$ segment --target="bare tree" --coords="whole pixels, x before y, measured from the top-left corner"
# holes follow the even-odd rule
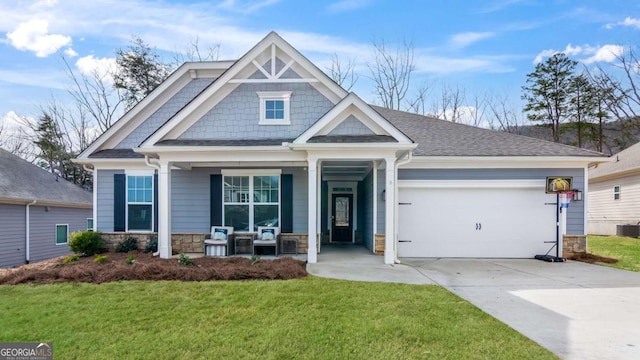
[[[63,56],[63,61],[66,67],[67,73],[73,84],[73,86],[67,90],[75,101],[76,106],[81,113],[80,117],[84,120],[87,113],[95,122],[100,134],[107,130],[119,117],[123,109],[123,102],[116,89],[111,84],[110,74],[106,72],[101,73],[95,69],[90,76],[75,73],[67,61]],[[88,128],[91,124],[83,124]]]
[[[359,77],[357,73],[355,73],[355,59],[348,58],[346,63],[344,65],[336,53],[333,53],[331,60],[331,67],[326,69],[329,73],[329,75],[336,83],[344,88],[349,91],[353,88]]]
[[[427,114],[427,103],[431,90],[430,83],[425,80],[416,88],[413,99],[408,101],[408,106],[407,111],[423,115]]]
[[[374,81],[375,93],[378,98],[385,107],[392,109],[400,110],[410,86],[411,75],[415,69],[414,62],[414,43],[406,41],[399,47],[394,50],[388,50],[383,40],[378,43],[374,42],[374,62],[367,64],[371,74],[370,78]]]
[[[186,62],[218,61],[220,56],[220,42],[213,45],[208,45],[204,47],[201,47],[199,37],[195,36],[189,43],[186,49],[181,51],[177,50],[174,57],[175,67],[177,67]]]
[[[488,114],[487,118],[489,128],[505,132],[518,134],[522,134],[522,128],[525,124],[526,120],[521,110],[516,108],[516,106],[508,100],[508,96],[506,94],[501,96],[491,96],[486,98],[486,107]]]
[[[437,118],[454,122],[460,122],[465,114],[465,109],[463,105],[466,99],[466,90],[458,85],[454,85],[444,84],[441,89],[440,94],[434,101],[431,109]]]

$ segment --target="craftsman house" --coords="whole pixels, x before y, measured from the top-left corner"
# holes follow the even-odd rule
[[[547,176],[571,178],[573,188],[584,190],[588,165],[606,159],[599,153],[521,136],[481,129],[371,105],[355,94],[347,92],[273,31],[236,61],[185,63],[154,91],[134,107],[79,156],[76,161],[94,168],[94,228],[110,238],[132,233],[141,238],[158,235],[160,257],[167,258],[176,252],[202,251],[203,241],[213,226],[230,226],[236,234],[256,232],[259,226],[278,226],[282,238],[294,238],[310,263],[316,262],[323,246],[334,243],[354,243],[383,255],[384,263],[393,263],[397,257],[530,257],[547,251],[556,234],[555,195],[545,193]],[[567,211],[566,234],[586,234],[585,201],[576,201]]]

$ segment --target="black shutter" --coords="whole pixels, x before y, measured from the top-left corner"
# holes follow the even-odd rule
[[[153,195],[154,223],[154,227],[153,231],[156,232],[158,231],[158,175],[154,173],[153,179],[153,183],[154,191]]]
[[[113,231],[125,231],[126,198],[125,194],[126,190],[126,174],[114,174],[114,227]]]
[[[222,222],[222,175],[210,175],[210,222],[211,222],[210,226],[218,226],[223,225]]]
[[[281,218],[281,233],[293,233],[293,178],[291,174],[282,174],[281,177]]]

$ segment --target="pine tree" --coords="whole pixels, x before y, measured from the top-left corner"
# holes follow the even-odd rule
[[[574,76],[574,72],[577,62],[568,58],[564,53],[558,53],[547,59],[547,60],[536,65],[534,72],[527,74],[526,85],[522,87],[523,92],[522,99],[527,102],[523,110],[528,113],[528,118],[533,121],[538,121],[551,128],[553,141],[560,142],[560,124],[567,121],[570,98],[569,91],[570,85]]]
[[[596,89],[585,74],[579,74],[572,78],[568,89],[569,95],[569,100],[568,115],[576,134],[576,141],[574,144],[579,147],[583,147],[585,137],[593,138],[591,134],[593,131],[593,123],[591,122],[596,115],[597,110],[597,96]]]
[[[51,115],[47,113],[43,113],[39,120],[35,130],[36,136],[34,143],[38,147],[38,152],[37,156],[39,160],[39,165],[45,169],[55,174],[62,175],[64,171],[63,166],[63,159],[67,157],[62,134],[57,124],[54,120]]]

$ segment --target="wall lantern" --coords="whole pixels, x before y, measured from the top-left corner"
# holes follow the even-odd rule
[[[382,191],[381,196],[382,201],[386,201],[386,189]]]
[[[573,201],[581,201],[583,200],[583,196],[582,191],[575,189],[571,191],[573,191]]]

